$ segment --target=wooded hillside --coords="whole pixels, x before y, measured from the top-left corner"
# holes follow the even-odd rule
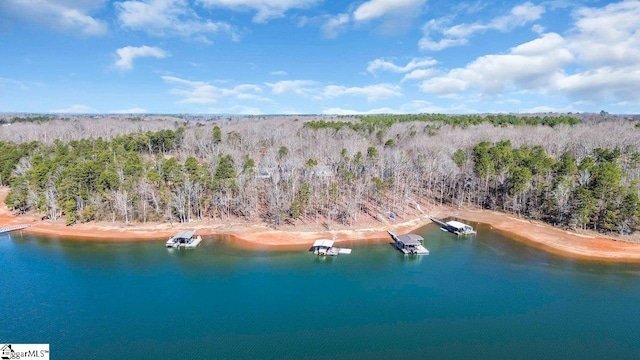
[[[387,115],[348,117],[313,117],[219,118],[208,121],[167,120],[138,118],[88,119],[47,119],[15,122],[0,128],[0,184],[12,186],[6,203],[17,212],[37,211],[52,219],[64,218],[67,224],[103,220],[128,222],[167,221],[187,222],[194,218],[221,221],[240,218],[272,224],[307,222],[348,225],[362,216],[390,219],[404,214],[409,208],[431,203],[481,207],[512,212],[559,226],[628,234],[637,229],[640,216],[640,130],[636,121],[593,115],[594,122],[567,115],[531,116],[497,115],[478,116],[414,115]]]

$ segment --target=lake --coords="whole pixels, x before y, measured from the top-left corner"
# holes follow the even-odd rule
[[[227,239],[206,238],[197,250],[164,249],[164,241],[128,243],[70,241],[14,234],[0,237],[0,316],[0,343],[50,343],[51,359],[420,359],[424,358],[473,359],[517,358],[536,359],[640,358],[640,265],[609,264],[561,258],[504,237],[485,226],[479,226],[476,237],[465,238],[446,233],[431,224],[415,232],[424,236],[431,255],[407,258],[387,243],[347,243],[354,253],[333,258],[319,258],[305,251],[250,251],[233,247]]]

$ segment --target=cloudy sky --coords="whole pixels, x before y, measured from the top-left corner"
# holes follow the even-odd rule
[[[613,2],[589,0],[513,1],[367,0],[0,0],[0,112],[284,114],[429,113],[536,112],[542,111],[640,113],[640,1]]]

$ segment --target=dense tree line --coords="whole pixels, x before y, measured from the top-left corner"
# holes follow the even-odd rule
[[[440,124],[435,137],[431,127],[422,120],[402,120],[402,116],[392,116],[393,121],[369,119],[376,131],[348,126],[317,126],[324,123],[343,123],[312,118],[302,122],[287,117],[234,124],[151,123],[138,119],[130,124],[131,132],[106,138],[81,136],[88,124],[68,122],[70,140],[14,142],[0,140],[0,183],[12,186],[5,202],[17,212],[37,211],[54,220],[62,218],[69,224],[99,220],[130,222],[161,221],[189,222],[194,219],[228,220],[234,218],[261,220],[274,225],[305,222],[350,224],[364,215],[386,222],[403,217],[408,210],[431,204],[469,205],[512,212],[561,226],[627,234],[638,228],[639,211],[640,154],[636,146],[639,136],[634,123],[578,124],[517,123],[504,124],[484,121],[476,125]],[[363,120],[344,119],[344,123],[357,123]]]
[[[304,126],[314,129],[332,129],[337,131],[344,127],[347,127],[353,130],[362,131],[366,130],[372,132],[377,130],[391,127],[394,123],[423,122],[433,123],[437,126],[446,125],[465,128],[470,126],[488,123],[497,126],[505,126],[509,125],[520,126],[527,125],[532,126],[536,126],[540,125],[553,127],[564,124],[571,125],[575,125],[581,123],[580,119],[574,116],[566,115],[538,116],[522,116],[511,114],[465,115],[427,114],[405,114],[403,115],[361,115],[356,117],[357,121],[344,121],[340,120],[334,121],[319,120],[306,122]]]
[[[470,183],[462,179],[458,180],[456,196],[458,199],[466,197],[478,205],[488,208],[509,211],[567,227],[589,229],[627,234],[632,232],[637,227],[640,216],[640,203],[637,171],[640,167],[640,152],[628,147],[625,151],[596,148],[592,154],[579,161],[567,150],[557,159],[550,158],[540,146],[513,148],[509,140],[493,144],[482,142],[473,147],[470,157],[475,177]],[[466,159],[459,155],[457,164],[465,166]],[[631,176],[625,177],[625,171],[632,171]]]
[[[0,124],[6,124],[26,122],[31,122],[38,123],[47,122],[55,119],[55,117],[46,115],[35,115],[37,116],[33,116],[21,117],[15,116],[9,119],[0,118]]]

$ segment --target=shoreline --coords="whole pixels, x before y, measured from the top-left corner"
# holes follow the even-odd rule
[[[42,220],[38,217],[30,214],[19,216],[11,214],[3,202],[7,189],[0,189],[0,226],[6,226],[29,223],[30,227],[21,231],[26,234],[48,237],[76,240],[113,242],[163,241],[181,230],[192,229],[200,236],[215,236],[228,237],[236,245],[252,249],[270,250],[303,248],[312,244],[315,240],[325,238],[334,239],[336,243],[353,242],[378,242],[388,238],[387,230],[392,230],[398,233],[412,232],[432,222],[426,213],[410,214],[405,221],[392,224],[384,224],[380,222],[361,223],[351,227],[339,227],[330,231],[317,224],[309,224],[305,226],[287,226],[282,229],[273,229],[263,224],[244,222],[215,223],[211,221],[195,221],[191,223],[138,223],[131,225],[112,223],[100,223],[78,224],[70,227],[59,221]],[[513,215],[481,209],[459,209],[447,206],[434,206],[429,209],[429,215],[442,218],[455,217],[470,222],[483,223],[512,239],[563,257],[610,262],[640,263],[640,244],[614,240],[595,233],[581,234],[556,228],[540,222],[517,218]]]
[[[615,263],[640,263],[640,243],[622,241],[593,232],[582,234],[557,228],[547,224],[527,219],[520,219],[511,214],[496,212],[490,210],[470,209],[463,209],[458,216],[467,220],[486,224],[502,234],[515,241],[521,242],[550,253],[567,258]]]

